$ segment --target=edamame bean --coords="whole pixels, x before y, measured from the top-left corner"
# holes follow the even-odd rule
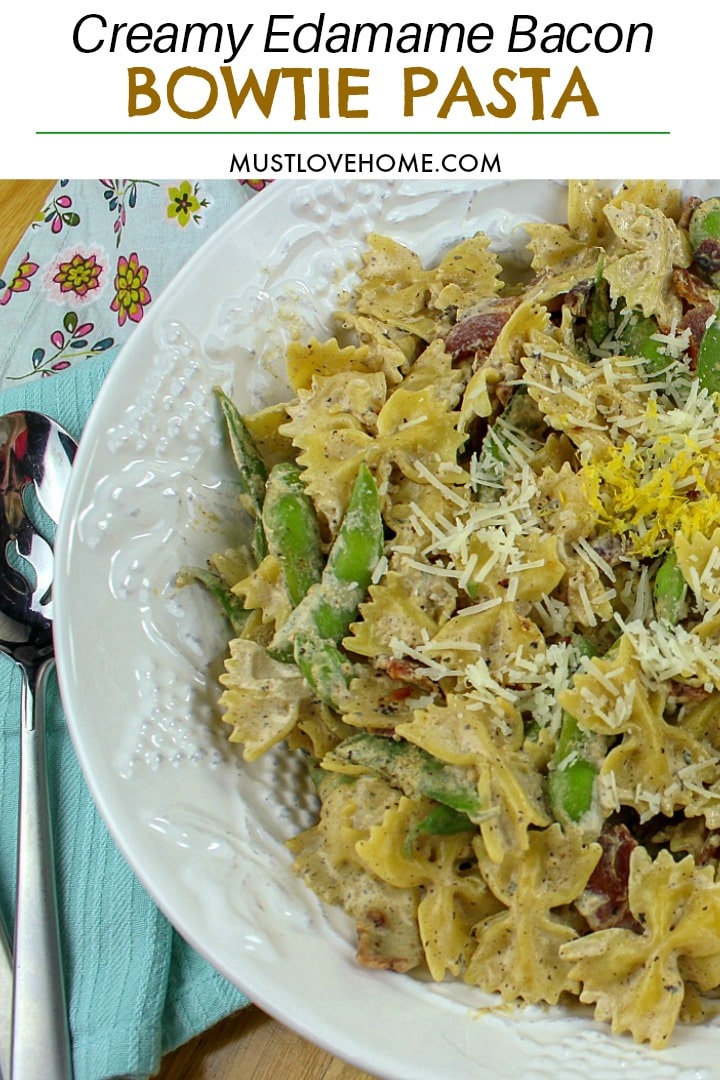
[[[219,401],[224,418],[234,459],[236,463],[242,493],[245,497],[246,505],[255,522],[253,534],[253,550],[257,563],[261,562],[267,553],[267,545],[262,523],[262,511],[268,474],[267,469],[236,405],[220,387],[215,387],[214,391]]]
[[[295,638],[300,634],[304,635],[303,653],[307,658],[310,640],[339,644],[357,615],[359,604],[366,594],[383,549],[383,524],[376,482],[369,468],[362,463],[352,490],[346,511],[319,582],[313,585],[276,634],[268,650],[273,657],[286,661],[293,659]]]
[[[687,588],[685,580],[677,562],[675,552],[671,549],[666,555],[656,574],[653,591],[656,616],[673,625],[677,624],[682,615]]]
[[[716,317],[704,333],[700,343],[697,360],[697,377],[700,385],[711,393],[720,393],[720,324]]]
[[[553,817],[562,824],[582,824],[591,812],[595,804],[597,780],[600,762],[605,755],[606,743],[603,737],[582,730],[575,718],[564,710],[560,734],[555,751],[549,764],[547,780],[547,795]]]
[[[479,822],[487,816],[487,810],[478,793],[477,778],[473,770],[444,763],[421,748],[406,741],[373,734],[360,733],[345,740],[326,757],[326,761],[342,763],[358,766],[397,787],[408,797],[419,796],[429,798],[458,813],[464,815],[472,822]]]
[[[186,566],[181,569],[176,578],[176,583],[180,587],[196,582],[203,586],[219,605],[235,634],[239,634],[243,628],[248,617],[249,613],[245,608],[240,597],[235,594],[220,577],[209,570],[200,567]]]
[[[270,553],[274,555],[281,567],[288,596],[294,608],[299,604],[313,584],[320,581],[324,561],[321,545],[320,530],[312,501],[306,493],[299,467],[292,462],[281,462],[271,469],[267,482],[262,513],[263,528]]]

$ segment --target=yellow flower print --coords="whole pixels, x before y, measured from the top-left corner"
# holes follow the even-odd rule
[[[167,216],[170,220],[174,220],[184,229],[191,220],[196,224],[200,224],[202,220],[201,210],[209,205],[208,199],[198,198],[199,183],[192,184],[187,180],[183,180],[178,187],[168,187],[169,201],[167,207]]]

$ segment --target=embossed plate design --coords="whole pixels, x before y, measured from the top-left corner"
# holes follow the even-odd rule
[[[223,481],[233,474],[218,429],[212,387],[220,382],[246,410],[283,397],[283,355],[291,336],[328,335],[340,292],[351,285],[368,232],[377,230],[408,244],[427,262],[482,227],[505,253],[521,252],[527,238],[517,226],[530,219],[562,219],[565,186],[550,180],[471,183],[281,181],[252,201],[210,239],[147,312],[109,374],[84,432],[58,537],[57,652],[61,687],[72,736],[94,798],[116,841],[155,900],[182,935],[261,1007],[311,1040],[376,1076],[402,1080],[466,1080],[473,1077],[602,1080],[617,1074],[639,1080],[696,1080],[717,1075],[718,1033],[714,1025],[681,1029],[661,1055],[611,1035],[582,1010],[499,1009],[496,999],[460,984],[435,984],[407,976],[363,970],[355,964],[353,930],[343,913],[327,908],[292,875],[284,840],[312,822],[314,802],[300,761],[282,749],[249,766],[229,743],[216,713],[217,679],[227,636],[211,602],[197,589],[176,590],[173,577],[182,563],[201,563],[243,527]],[[687,181],[687,190],[702,195],[713,190],[711,182]]]

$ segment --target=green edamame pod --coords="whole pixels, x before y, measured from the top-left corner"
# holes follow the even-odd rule
[[[656,616],[675,626],[682,616],[687,588],[682,572],[679,568],[674,550],[670,550],[666,555],[656,574],[653,591]]]
[[[600,762],[605,755],[606,743],[605,738],[581,730],[575,717],[564,711],[559,739],[549,766],[547,781],[547,793],[551,811],[555,819],[563,824],[580,824],[587,819],[595,804],[596,783]]]
[[[439,802],[418,825],[410,829],[406,835],[403,846],[407,858],[412,858],[414,844],[418,836],[450,836],[473,830],[474,826],[467,815]]]
[[[695,208],[689,222],[688,233],[695,262],[714,286],[720,288],[720,198],[715,197],[704,201]]]
[[[465,816],[472,822],[482,821],[488,812],[479,796],[476,777],[472,769],[446,764],[419,747],[406,741],[372,734],[360,733],[345,740],[325,757],[328,762],[336,761],[356,765],[396,786],[408,797],[419,796],[429,798]]]
[[[331,575],[341,582],[355,582],[364,593],[370,584],[373,572],[382,553],[383,545],[383,530],[379,498],[375,477],[363,461],[359,469],[339,532],[329,554],[325,575]]]
[[[634,319],[627,328],[624,335],[624,345],[628,355],[641,357],[647,361],[646,368],[649,374],[659,374],[672,362],[672,358],[668,356],[662,341],[654,339],[660,332],[657,322],[654,317],[644,317],[638,312]]]
[[[294,660],[305,679],[320,700],[337,712],[342,711],[342,700],[347,691],[352,668],[347,658],[332,642],[322,639],[311,633],[298,632],[294,640]]]
[[[591,295],[587,319],[587,328],[589,336],[593,343],[598,346],[605,340],[612,328],[612,324],[610,316],[611,304],[609,286],[603,276],[604,264],[604,257],[598,261],[593,289]]]
[[[446,805],[438,804],[420,823],[417,828],[417,833],[431,835],[451,835],[467,831],[472,826],[467,815]]]
[[[288,596],[293,607],[297,606],[313,584],[320,581],[323,567],[323,558],[319,526],[312,501],[306,493],[298,466],[288,461],[273,466],[268,478],[262,512],[263,527],[269,550],[281,566]]]
[[[219,605],[235,633],[239,634],[244,626],[249,614],[239,597],[235,595],[223,580],[211,571],[200,567],[186,566],[181,569],[176,578],[176,583],[180,588],[195,581],[203,586]]]
[[[255,520],[253,539],[253,550],[257,561],[261,562],[267,553],[267,545],[262,523],[262,510],[268,476],[267,469],[236,405],[220,387],[215,387],[214,391],[219,402],[224,417],[233,456],[236,463],[242,493],[246,497],[248,508]]]
[[[362,463],[354,484],[346,512],[319,583],[313,585],[276,634],[268,649],[271,656],[285,661],[293,659],[295,638],[299,634],[337,645],[348,631],[350,625],[357,616],[358,607],[371,582],[373,572],[383,550],[383,524],[376,482],[368,467]]]
[[[717,316],[704,332],[700,345],[697,360],[697,375],[700,385],[711,393],[720,392],[720,325]]]

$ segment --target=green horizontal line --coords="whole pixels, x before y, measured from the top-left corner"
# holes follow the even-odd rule
[[[595,136],[642,135],[670,135],[671,131],[630,131],[622,130],[600,131],[542,131],[538,130],[510,131],[503,130],[499,131],[414,131],[410,130],[394,131],[367,131],[350,129],[339,131],[329,130],[307,131],[251,131],[231,130],[165,131],[141,129],[137,130],[80,131],[76,130],[36,130],[35,135],[83,136],[116,135],[168,135],[263,136],[275,136],[308,135],[323,136],[360,135],[379,136],[383,135],[398,136],[433,136],[437,135],[493,137],[499,135],[542,135],[546,136],[567,135],[591,135]]]

